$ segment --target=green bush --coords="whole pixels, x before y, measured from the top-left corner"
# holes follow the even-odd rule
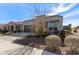
[[[55,35],[49,35],[51,36],[47,36],[45,40],[47,46],[49,50],[54,51],[59,51],[59,47],[61,46],[61,40],[59,36]]]
[[[65,32],[66,31],[62,30],[59,32],[59,35],[62,39],[65,38]]]
[[[4,34],[9,31],[7,30],[0,30],[0,33]]]
[[[17,33],[22,32],[19,30],[16,30],[12,32]]]
[[[66,37],[65,40],[65,46],[70,47],[72,51],[72,55],[73,54],[77,52],[79,55],[79,37],[72,35],[70,35]]]
[[[37,35],[42,36],[47,34],[45,33],[49,30],[41,28],[36,30]]]

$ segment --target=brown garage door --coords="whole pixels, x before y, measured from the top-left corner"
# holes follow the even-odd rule
[[[24,25],[24,32],[31,32],[31,28],[30,27],[32,26],[28,25]]]

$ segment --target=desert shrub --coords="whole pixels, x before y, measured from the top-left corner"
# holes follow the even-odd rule
[[[9,31],[4,34],[8,35],[15,33],[14,32]]]
[[[76,33],[77,33],[77,29],[74,29],[73,32]]]
[[[36,29],[36,34],[40,36],[46,35],[46,33],[48,30],[47,29],[39,28],[40,29]]]
[[[34,35],[28,34],[30,35],[26,35],[25,37],[30,38],[38,38],[40,36],[38,35]]]
[[[16,30],[12,32],[17,33],[22,32],[19,30]]]
[[[50,51],[58,51],[59,53],[59,48],[61,45],[61,40],[59,36],[55,35],[49,35],[51,36],[47,36],[45,40],[47,46]]]
[[[68,55],[73,54],[70,52],[72,52],[70,47],[60,47],[61,55]]]
[[[79,37],[72,35],[70,35],[66,37],[65,40],[65,45],[67,46],[71,46],[71,45],[75,47],[78,47],[79,45]]]
[[[72,54],[75,55],[79,55],[79,48],[77,48],[79,47],[75,48],[72,50]]]
[[[65,38],[65,31],[63,30],[62,29],[59,33],[59,35],[61,38]]]
[[[12,31],[15,33],[17,33],[17,31]]]
[[[66,37],[65,40],[65,46],[70,47],[72,51],[72,55],[73,54],[75,53],[76,55],[76,51],[79,55],[79,37],[72,35],[70,35]]]
[[[65,32],[66,31],[62,30],[59,32],[59,35],[61,39],[62,46],[64,46],[64,44]]]
[[[65,31],[65,37],[66,37],[70,35],[74,35],[70,32],[72,31],[66,30]]]
[[[4,34],[9,31],[7,30],[1,30],[0,33]]]

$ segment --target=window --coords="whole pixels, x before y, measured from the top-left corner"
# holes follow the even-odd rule
[[[53,31],[56,30],[57,30],[57,25],[56,21],[49,21],[48,24],[48,29]]]

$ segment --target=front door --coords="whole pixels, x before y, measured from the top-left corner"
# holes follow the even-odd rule
[[[11,26],[11,31],[15,30],[14,29],[14,26],[12,24]]]
[[[20,32],[18,31],[20,31],[20,26],[16,26],[16,31]]]

